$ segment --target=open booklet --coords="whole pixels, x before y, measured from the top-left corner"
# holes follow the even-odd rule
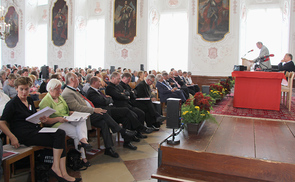
[[[56,112],[55,110],[49,107],[45,107],[45,108],[41,110],[26,118],[26,121],[28,121],[32,123],[37,124],[40,122],[39,118],[44,116],[48,117],[52,114]]]
[[[39,133],[55,133],[58,129],[58,128],[44,127],[40,130],[39,129]]]
[[[68,120],[70,122],[77,122],[82,120],[87,119],[87,118],[90,114],[91,113],[87,113],[74,111],[74,112],[73,114],[69,116],[65,116],[64,118]]]
[[[3,149],[2,161],[13,156],[17,155],[19,152],[4,150]]]
[[[149,97],[145,97],[147,98],[136,98],[136,100],[151,100],[151,98]]]

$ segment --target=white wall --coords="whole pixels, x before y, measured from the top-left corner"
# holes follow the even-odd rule
[[[26,55],[26,46],[25,41],[30,41],[30,36],[25,27],[32,23],[37,26],[39,21],[43,18],[44,14],[48,15],[42,21],[48,22],[48,66],[58,65],[61,67],[73,67],[87,58],[83,39],[86,35],[87,31],[78,26],[82,19],[86,20],[90,17],[101,16],[105,16],[105,53],[104,60],[105,68],[112,66],[118,66],[130,68],[133,70],[140,70],[140,64],[144,64],[146,70],[155,69],[158,60],[156,56],[157,46],[157,42],[147,44],[148,36],[155,35],[158,31],[158,24],[148,28],[148,22],[150,22],[150,15],[151,11],[155,10],[159,13],[167,11],[187,11],[189,23],[189,40],[188,71],[192,71],[194,75],[226,76],[230,75],[235,64],[240,64],[240,58],[242,53],[246,51],[244,45],[240,44],[241,40],[246,38],[241,36],[245,33],[239,29],[244,27],[243,23],[241,19],[242,15],[243,3],[250,7],[263,1],[249,0],[230,0],[230,31],[221,41],[215,42],[208,42],[204,40],[197,33],[197,8],[198,0],[137,0],[137,35],[132,43],[125,45],[118,44],[113,36],[114,0],[67,0],[67,4],[69,9],[68,34],[68,39],[65,45],[59,47],[52,44],[51,37],[52,7],[56,0],[48,0],[48,5],[36,8],[32,6],[38,0],[22,1],[16,1],[8,0],[3,2],[4,7],[7,8],[12,4],[18,13],[21,23],[19,33],[19,42],[15,48],[11,49],[6,47],[5,43],[2,40],[2,64],[15,63],[25,65]],[[288,21],[290,22],[289,39],[289,52],[295,55],[295,2],[290,0],[284,0],[288,2]],[[214,59],[209,54],[210,49],[217,49],[217,55]],[[272,2],[273,6],[282,6],[283,1],[273,0]],[[101,12],[95,14],[96,3],[100,3]],[[128,57],[124,58],[121,53],[124,48],[128,51]],[[177,2],[177,5],[171,7],[171,2]],[[36,51],[38,51],[38,45],[36,45]],[[151,51],[151,55],[148,51]]]
[[[54,66],[52,65],[57,65],[62,68],[67,67],[74,67],[75,59],[74,48],[74,44],[75,40],[73,39],[74,35],[75,17],[75,2],[81,1],[83,0],[74,1],[76,0],[67,0],[68,12],[68,38],[63,46],[55,46],[52,41],[52,9],[56,0],[48,0],[48,29],[49,27],[48,36],[48,65],[52,67]]]
[[[19,17],[19,40],[15,48],[8,48],[4,40],[0,40],[2,45],[2,65],[11,64],[25,65],[25,16],[25,12],[26,14],[25,7],[26,3],[23,1],[14,1],[10,0],[6,1],[2,1],[3,6],[6,10],[7,11],[10,6],[14,7]]]
[[[113,18],[114,12],[113,14],[114,8],[114,0],[108,0],[107,6],[106,17],[106,27],[105,54],[105,68],[110,68],[110,66],[123,67],[129,68],[133,70],[140,70],[140,64],[144,64],[146,70],[147,60],[147,17],[148,1],[144,0],[137,0],[137,34],[132,43],[124,45],[117,43],[114,37],[113,21],[114,17]],[[128,57],[122,56],[122,52],[125,48],[128,52]]]

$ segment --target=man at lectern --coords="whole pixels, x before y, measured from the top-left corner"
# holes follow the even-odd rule
[[[260,52],[259,56],[255,59],[254,58],[253,62],[257,63],[258,61],[261,69],[271,69],[271,67],[269,52],[268,48],[264,45],[263,44],[262,42],[257,42],[256,45],[260,50]]]
[[[285,55],[283,60],[281,60],[281,61],[278,65],[279,72],[280,71],[286,71],[290,72],[295,71],[295,66],[293,60],[292,62],[293,57],[292,54],[288,53],[286,54]]]

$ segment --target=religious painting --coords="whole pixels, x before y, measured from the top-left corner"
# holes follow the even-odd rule
[[[117,42],[121,44],[127,44],[131,43],[136,35],[137,11],[137,0],[115,0],[114,5],[114,38],[115,36]]]
[[[65,44],[68,37],[68,7],[65,0],[57,0],[52,10],[52,40],[54,45],[58,46],[62,46]]]
[[[229,18],[230,10],[229,6],[230,0],[199,0],[198,3],[198,28],[197,33],[201,35],[203,39],[210,42],[214,42],[222,40],[229,31]]]
[[[10,24],[10,34],[5,40],[5,44],[6,42],[7,47],[12,48],[16,47],[17,44],[19,40],[19,17],[14,7],[12,6],[10,7],[9,7],[7,12],[5,16],[5,22],[8,24]]]

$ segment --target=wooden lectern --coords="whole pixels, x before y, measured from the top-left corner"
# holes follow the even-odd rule
[[[250,69],[253,65],[253,63],[251,62],[252,61],[245,58],[241,58],[242,60],[242,64],[243,66],[247,66],[247,71],[250,71]]]

